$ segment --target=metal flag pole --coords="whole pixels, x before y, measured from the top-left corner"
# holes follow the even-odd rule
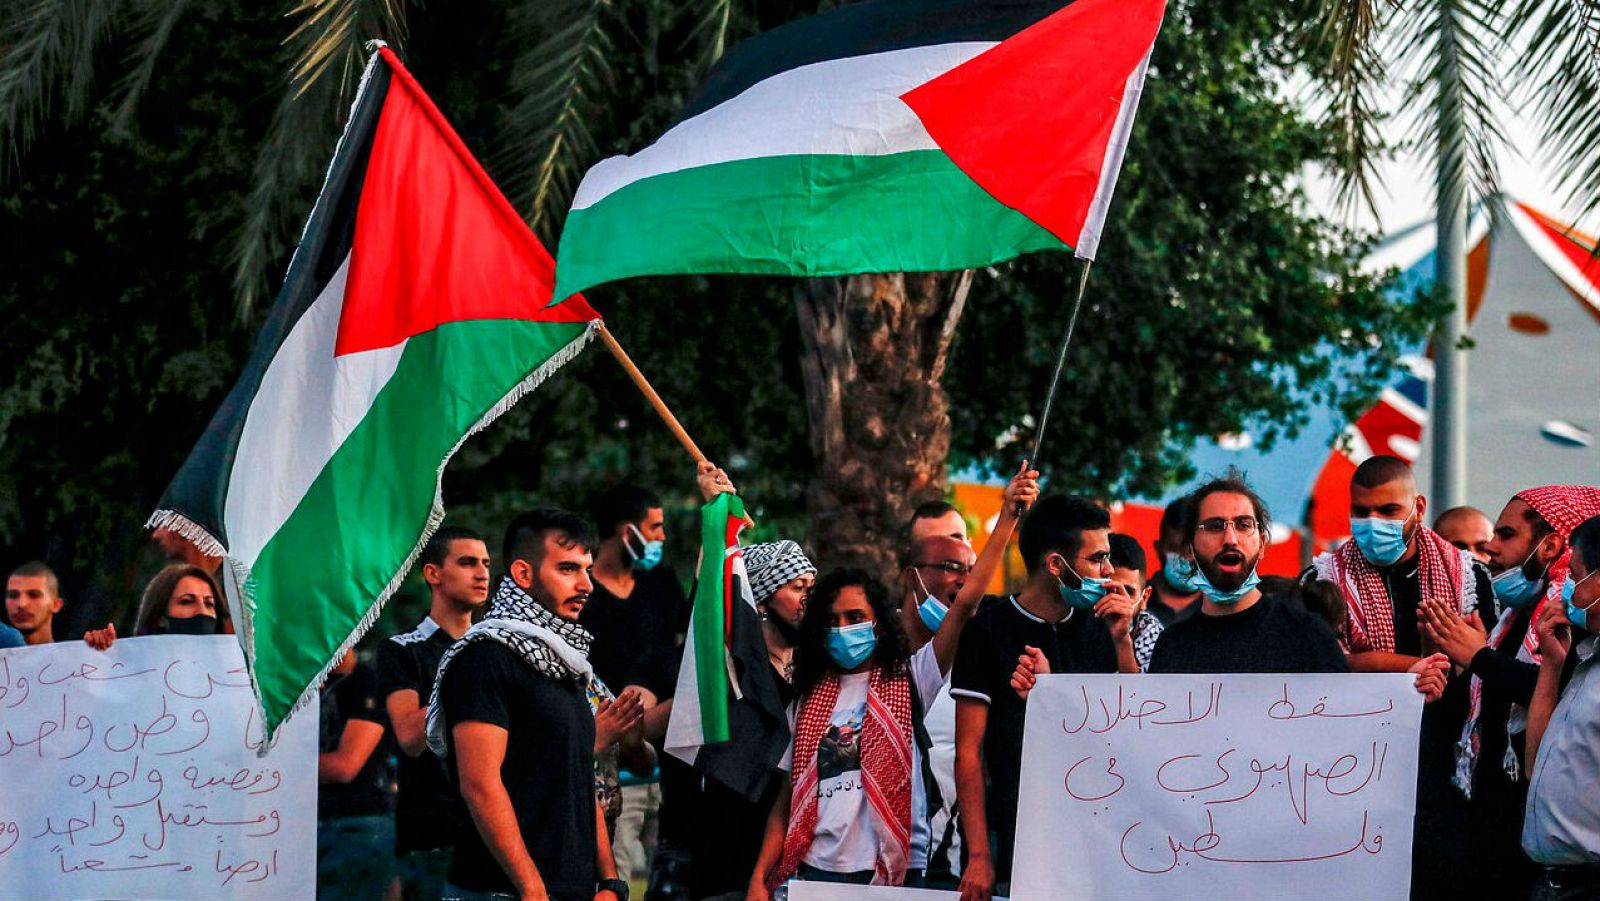
[[[1092,262],[1084,259],[1074,305],[1058,351],[1055,367],[1035,434],[1032,452],[1028,459],[1030,467],[1037,468],[1039,464],[1039,453],[1068,352],[1085,294],[1087,281]],[[1019,517],[1025,512],[1023,505],[1018,503],[1016,512]]]

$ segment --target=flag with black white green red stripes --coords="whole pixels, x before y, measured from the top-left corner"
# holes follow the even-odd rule
[[[1153,46],[1166,7],[1163,0],[865,0],[768,31],[740,44],[716,66],[675,124],[646,149],[594,165],[579,185],[558,249],[556,297],[627,276],[678,273],[753,273],[810,276],[973,268],[1041,249],[1069,250],[1091,260],[1097,248]]]
[[[668,753],[754,801],[760,797],[788,738],[785,705],[775,686],[759,615],[746,574],[744,556],[738,540],[748,521],[742,499],[725,492],[702,507],[701,550],[691,616],[664,747]]]
[[[395,55],[385,47],[371,59],[324,184],[272,310],[236,383],[161,500],[149,526],[175,529],[212,555],[227,557],[224,570],[246,659],[269,732],[315,694],[325,674],[371,625],[444,515],[440,491],[445,465],[468,436],[485,427],[582,349],[600,318],[579,296],[552,306],[553,260]]]

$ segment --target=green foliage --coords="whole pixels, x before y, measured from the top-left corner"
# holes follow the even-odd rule
[[[236,287],[280,275],[335,139],[343,78],[316,79],[297,102],[288,75],[305,42],[280,47],[299,22],[236,0],[188,0],[180,15],[155,17],[131,33],[159,45],[159,59],[102,41],[95,57],[104,87],[74,120],[51,117],[0,192],[0,340],[11,366],[0,374],[0,563],[41,555],[60,565],[73,591],[92,583],[115,607],[129,605],[155,561],[140,557],[141,525],[236,374],[265,305],[239,315]],[[1057,484],[1103,491],[1153,488],[1181,475],[1192,440],[1251,424],[1293,428],[1298,410],[1291,388],[1326,393],[1332,347],[1358,352],[1369,377],[1384,375],[1397,342],[1422,334],[1433,309],[1389,306],[1351,264],[1361,241],[1306,213],[1294,179],[1308,162],[1329,157],[1335,141],[1277,97],[1278,78],[1299,35],[1292,8],[1267,0],[1178,1],[1169,14],[1088,297],[1044,456]],[[709,455],[730,469],[760,524],[758,537],[804,534],[806,484],[814,473],[790,280],[731,278],[645,278],[597,288],[590,298]],[[685,572],[694,541],[692,465],[615,364],[596,347],[460,451],[444,482],[451,518],[495,535],[510,512],[538,501],[584,508],[600,489],[623,478],[658,487],[673,512],[670,553]],[[722,46],[816,8],[816,4],[615,0],[588,4],[605,23],[603,77],[567,86],[583,117],[584,141],[567,143],[569,172],[580,172],[600,156],[639,149],[669,124]],[[537,187],[542,169],[529,118],[552,83],[531,77],[564,21],[543,24],[532,3],[460,0],[407,8],[407,63],[502,185]],[[1067,257],[1039,255],[978,275],[944,382],[952,394],[956,462],[1009,467],[1027,444],[995,445],[1037,410],[1077,271]],[[368,15],[400,13],[371,1],[305,5]],[[1368,378],[1345,402],[1367,401],[1379,382]],[[241,235],[259,249],[236,269]]]

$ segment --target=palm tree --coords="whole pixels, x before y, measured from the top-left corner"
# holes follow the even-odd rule
[[[1323,73],[1330,91],[1326,118],[1340,138],[1343,197],[1374,203],[1370,169],[1382,147],[1375,130],[1386,113],[1411,119],[1410,144],[1432,155],[1436,168],[1437,287],[1452,309],[1440,324],[1434,342],[1433,500],[1442,510],[1465,502],[1467,341],[1466,234],[1469,195],[1498,205],[1496,157],[1507,141],[1496,119],[1509,103],[1532,112],[1546,161],[1554,166],[1560,186],[1585,215],[1600,207],[1600,2],[1589,0],[1319,0],[1328,59]],[[1384,95],[1399,96],[1398,110],[1381,100]]]

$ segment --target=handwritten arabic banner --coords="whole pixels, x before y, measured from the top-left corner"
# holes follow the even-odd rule
[[[1343,674],[1339,675],[1101,676],[1042,676],[1028,701],[1011,898],[1017,901],[1311,901],[1404,901],[1408,896],[1421,700],[1406,674]]]
[[[316,765],[316,712],[301,711],[284,727],[277,745],[264,757],[256,756],[264,738],[239,646],[231,636],[120,638],[107,653],[76,643],[0,651],[0,901],[78,901],[82,899],[262,899],[308,901],[315,895]]]

